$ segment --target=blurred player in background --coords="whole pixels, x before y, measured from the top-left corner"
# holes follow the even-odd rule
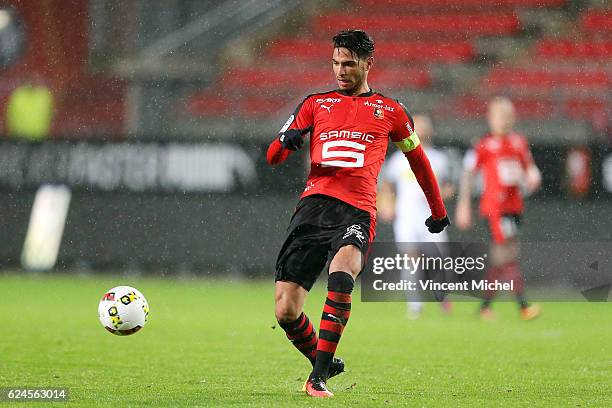
[[[332,66],[339,89],[307,96],[287,121],[267,151],[267,161],[273,165],[283,162],[292,152],[301,148],[306,134],[310,134],[310,171],[304,191],[292,217],[287,236],[278,256],[276,267],[275,315],[292,344],[311,362],[313,368],[304,386],[307,395],[318,397],[333,397],[326,384],[327,379],[344,371],[344,361],[333,356],[350,315],[354,282],[364,266],[364,256],[374,237],[376,218],[376,184],[390,138],[406,156],[429,203],[431,214],[425,223],[431,233],[441,233],[449,222],[436,179],[416,133],[411,117],[400,103],[371,90],[366,79],[373,64],[374,42],[362,30],[349,30],[337,34],[333,39]],[[323,269],[328,271],[328,290],[320,323],[319,337],[303,310],[307,294]]]
[[[400,151],[396,151],[390,157],[383,167],[381,174],[377,206],[378,214],[382,222],[393,223],[394,237],[400,251],[416,257],[430,249],[427,245],[418,245],[418,243],[437,243],[437,251],[445,253],[448,237],[446,231],[433,235],[423,228],[421,220],[429,215],[429,207],[414,174],[405,158]],[[455,189],[450,179],[448,158],[446,154],[433,146],[433,127],[430,117],[426,115],[413,115],[415,130],[419,137],[424,150],[430,161],[433,170],[440,185],[441,195],[444,200],[451,198]],[[423,305],[416,292],[408,305],[408,316],[412,319],[418,318],[422,314]],[[450,312],[451,304],[449,300],[444,299],[441,304],[443,312]],[[402,279],[415,279],[419,277],[420,271],[410,276],[403,276]],[[404,203],[410,203],[409,207]]]
[[[525,298],[523,277],[518,265],[519,247],[519,227],[524,207],[523,190],[529,195],[539,189],[541,184],[541,174],[532,157],[526,138],[513,131],[515,112],[512,102],[504,97],[494,97],[489,103],[487,116],[490,132],[480,139],[473,150],[473,159],[467,161],[461,182],[456,213],[457,228],[466,230],[472,226],[471,198],[472,184],[477,172],[482,172],[484,186],[480,201],[480,214],[486,221],[492,238],[490,267],[486,277],[489,281],[496,280],[513,281],[515,295],[520,307],[520,315],[522,319],[529,320],[539,316],[540,310],[537,305],[529,305]],[[490,320],[495,318],[490,305],[496,293],[487,291],[480,309],[481,319]]]

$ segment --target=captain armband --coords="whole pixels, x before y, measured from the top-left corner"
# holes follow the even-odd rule
[[[416,132],[413,132],[410,136],[400,141],[394,142],[397,147],[403,152],[406,153],[411,151],[417,148],[420,144],[420,140]]]

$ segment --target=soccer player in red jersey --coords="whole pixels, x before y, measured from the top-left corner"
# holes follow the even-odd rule
[[[305,137],[309,133],[310,171],[304,191],[292,217],[285,240],[276,262],[275,315],[290,341],[311,363],[313,368],[303,388],[309,396],[332,397],[325,381],[344,371],[344,361],[333,356],[350,315],[351,297],[355,279],[363,269],[366,250],[374,238],[376,210],[376,191],[377,177],[385,157],[389,138],[404,152],[427,199],[432,213],[425,223],[431,233],[440,233],[449,223],[436,179],[414,129],[414,123],[405,109],[399,102],[371,90],[366,79],[373,66],[374,43],[366,33],[360,30],[342,31],[333,38],[332,66],[339,89],[307,96],[290,117],[268,149],[267,160],[272,165],[283,162],[292,152],[302,147]],[[328,290],[320,323],[319,337],[303,309],[307,294],[323,269],[328,272]]]
[[[522,188],[531,193],[539,189],[541,182],[540,171],[534,162],[526,138],[512,131],[515,118],[513,103],[505,97],[496,97],[489,102],[488,117],[490,132],[479,140],[474,150],[474,157],[472,163],[467,163],[461,183],[456,214],[456,224],[461,229],[468,229],[472,226],[471,205],[472,180],[478,171],[482,172],[484,187],[480,202],[480,215],[487,221],[492,240],[491,251],[491,265],[486,277],[489,281],[494,280],[514,281],[514,293],[520,306],[520,314],[523,319],[528,320],[539,316],[539,307],[535,305],[529,306],[522,292],[524,288],[522,275],[517,262],[519,251],[518,229],[524,206]],[[487,292],[480,310],[481,317],[485,320],[491,320],[494,316],[490,306],[495,293]]]

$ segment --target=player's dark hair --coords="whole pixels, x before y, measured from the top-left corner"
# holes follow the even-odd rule
[[[333,42],[334,48],[346,48],[354,54],[360,59],[366,59],[372,56],[374,51],[374,42],[370,36],[365,32],[361,30],[345,30],[340,32],[333,37]]]

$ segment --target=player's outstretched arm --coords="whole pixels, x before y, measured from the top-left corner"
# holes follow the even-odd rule
[[[424,222],[430,233],[439,233],[443,231],[446,226],[451,225],[441,196],[439,186],[429,160],[426,155],[418,136],[414,129],[414,121],[403,104],[398,101],[400,108],[396,117],[393,130],[390,134],[391,139],[408,160],[411,168],[427,200],[432,213],[432,215]]]
[[[270,145],[267,151],[267,160],[270,165],[276,165],[281,163],[285,161],[289,155],[290,155],[291,151],[283,148],[278,138],[277,137]]]
[[[301,148],[304,142],[303,136],[310,131],[310,127],[305,129],[290,129],[280,134],[278,138],[273,141],[270,145],[267,152],[267,160],[269,164],[274,165],[279,164],[286,160],[292,151],[295,151]]]
[[[444,203],[443,202],[437,180],[422,146],[418,145],[416,148],[404,153],[408,160],[411,168],[421,188],[425,195],[432,213],[431,217],[426,220],[426,225],[431,233],[438,233],[443,231],[446,226],[450,225]]]

